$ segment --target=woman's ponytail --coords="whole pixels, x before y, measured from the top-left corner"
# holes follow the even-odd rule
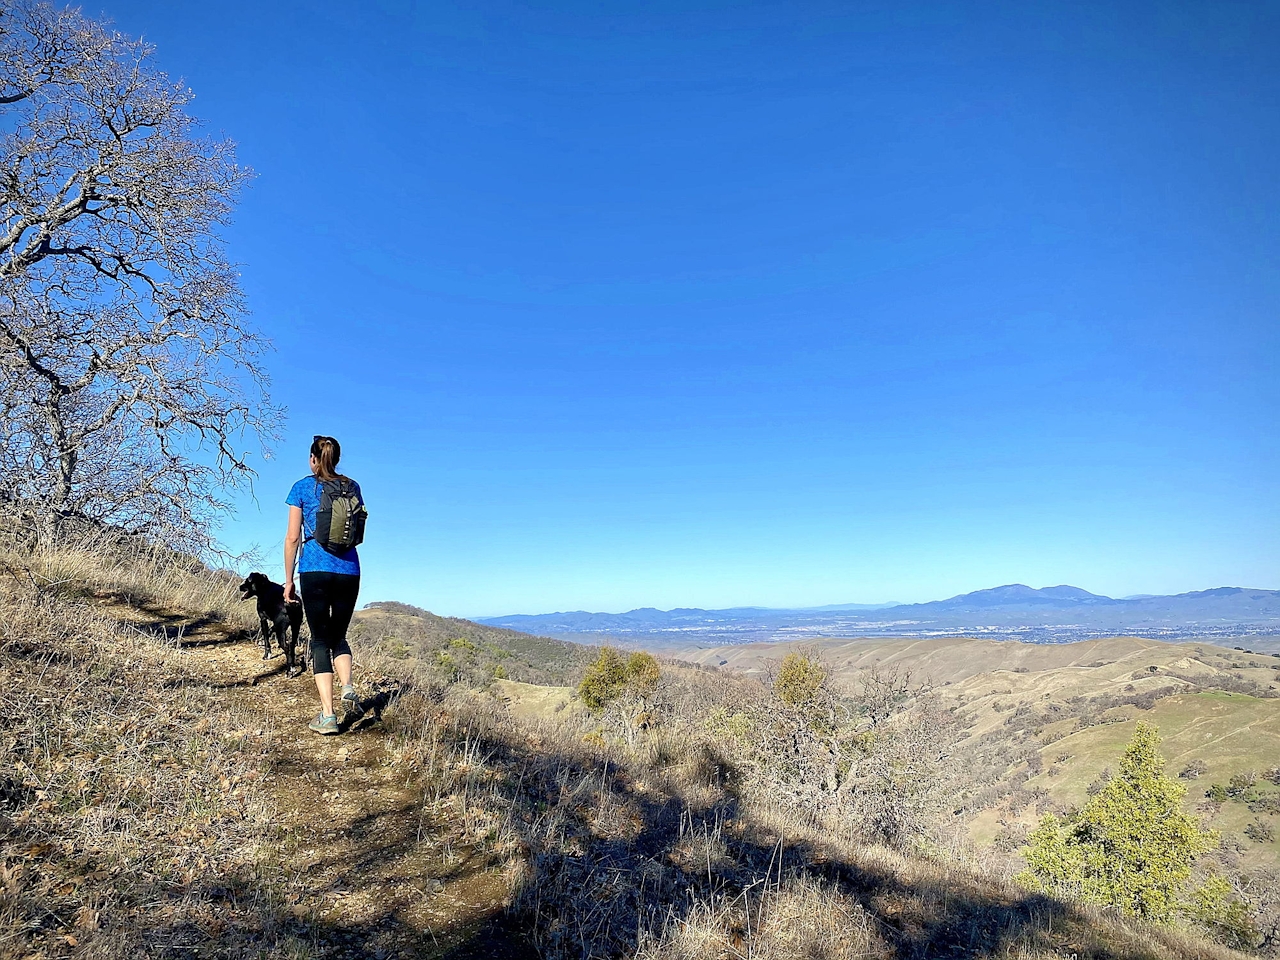
[[[328,481],[337,479],[336,468],[340,459],[341,451],[338,441],[331,437],[318,435],[314,437],[310,452],[317,462],[316,475],[321,481]]]

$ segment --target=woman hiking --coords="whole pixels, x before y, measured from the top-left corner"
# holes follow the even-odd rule
[[[302,603],[310,630],[311,664],[321,704],[320,713],[309,723],[310,730],[326,736],[341,733],[334,709],[333,676],[335,669],[341,684],[341,696],[346,716],[358,710],[358,698],[351,678],[352,652],[345,636],[356,606],[360,580],[360,566],[356,546],[362,540],[365,508],[358,483],[335,472],[341,453],[337,439],[316,435],[310,449],[310,475],[296,482],[288,494],[289,516],[284,548],[285,602],[298,603],[294,585],[294,570],[300,543],[302,547],[299,569]]]

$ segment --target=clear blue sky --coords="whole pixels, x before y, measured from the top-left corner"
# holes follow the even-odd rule
[[[157,43],[161,65],[196,89],[195,113],[239,142],[241,159],[258,173],[228,234],[259,328],[274,341],[274,397],[289,408],[284,442],[224,535],[233,548],[259,543],[277,576],[288,485],[302,473],[312,433],[336,434],[371,506],[362,600],[401,599],[447,614],[932,599],[1007,582],[1070,583],[1110,595],[1280,583],[1280,8],[1275,3],[601,3],[271,2],[167,3],[92,0],[85,8]],[[326,374],[327,348],[349,343],[350,365]]]

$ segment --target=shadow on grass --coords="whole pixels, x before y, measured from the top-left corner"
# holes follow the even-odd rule
[[[469,731],[472,747],[498,775],[488,794],[493,812],[507,816],[528,852],[531,873],[511,908],[496,912],[491,921],[500,928],[524,930],[546,958],[628,957],[636,951],[641,930],[685,919],[697,904],[757,896],[771,878],[813,878],[857,902],[868,915],[882,945],[869,955],[915,960],[945,956],[973,960],[1034,950],[1074,955],[1081,960],[1132,960],[1172,956],[1162,943],[1111,944],[1087,912],[1038,894],[1018,894],[957,869],[949,873],[944,866],[899,872],[876,861],[852,862],[808,843],[781,843],[756,825],[729,793],[699,808],[653,790],[653,782],[637,784],[626,770],[592,757],[535,752],[501,737],[477,738]]]
[[[502,858],[482,841],[473,841],[453,859],[439,856],[451,826],[447,818],[433,821],[424,815],[420,783],[384,808],[369,810],[343,831],[356,853],[326,850],[336,833],[319,812],[298,840],[314,853],[291,901],[284,885],[266,886],[256,878],[203,877],[186,886],[155,878],[103,912],[103,921],[125,925],[138,955],[157,958],[280,956],[323,958],[373,957],[430,960],[621,958],[635,954],[641,930],[689,918],[696,904],[755,896],[777,877],[810,877],[854,900],[866,911],[879,943],[868,944],[867,957],[901,959],[1014,957],[1029,949],[1086,960],[1132,960],[1177,956],[1154,938],[1144,946],[1107,946],[1105,936],[1090,936],[1093,918],[1066,904],[1037,895],[1016,895],[956,871],[950,879],[926,869],[901,873],[875,862],[853,862],[806,843],[787,844],[753,825],[730,794],[694,807],[634,780],[629,772],[594,757],[533,750],[504,736],[478,736],[469,728],[465,735],[480,758],[488,785],[472,798],[509,821],[522,843],[530,872],[510,907],[501,872]],[[357,723],[372,722],[397,700],[398,687],[369,697]],[[377,888],[381,895],[358,915],[343,915],[344,893]],[[283,775],[315,773],[300,757]],[[73,936],[75,916],[70,912],[55,924]],[[715,853],[697,849],[697,838],[714,838]],[[820,958],[829,955],[817,948],[795,956]]]
[[[448,825],[425,820],[420,795],[357,819],[347,831],[360,845],[356,856],[326,857],[322,827],[307,841],[319,851],[311,862],[316,875],[334,878],[320,893],[330,912],[316,916],[257,886],[211,885],[203,890],[155,890],[155,903],[206,902],[218,905],[221,928],[200,920],[147,918],[137,932],[151,957],[236,956],[222,947],[227,923],[238,929],[238,938],[272,955],[443,958],[622,958],[635,954],[642,931],[690,918],[697,905],[757,897],[773,877],[810,877],[854,900],[868,914],[878,942],[869,955],[904,960],[944,957],[973,960],[1034,950],[1091,960],[1130,960],[1174,956],[1161,942],[1108,945],[1090,914],[1039,895],[1016,895],[958,871],[949,879],[842,858],[810,843],[786,843],[752,822],[730,790],[707,791],[717,799],[693,805],[653,787],[662,780],[662,771],[629,771],[588,752],[531,749],[512,731],[478,732],[469,726],[453,733],[484,769],[483,785],[470,797],[517,834],[527,865],[526,879],[510,907],[504,889],[468,900],[489,907],[455,908],[451,891],[486,883],[497,886],[500,861],[477,841],[448,866],[437,852]],[[362,700],[356,713],[342,722],[343,733],[360,732],[379,722],[403,692],[396,685]],[[342,892],[372,888],[386,892],[375,910],[354,918],[341,915]],[[192,621],[174,617],[151,631],[170,640],[215,624],[215,617]],[[731,764],[717,759],[700,772],[707,782],[722,786],[735,780]],[[285,672],[283,660],[275,669],[221,686],[248,687]],[[250,634],[228,631],[226,636],[183,645],[237,642]],[[286,775],[314,774],[301,759]],[[421,914],[442,893],[430,923]],[[398,864],[393,885],[386,880],[389,863]]]

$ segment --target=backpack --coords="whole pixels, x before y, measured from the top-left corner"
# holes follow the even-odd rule
[[[313,539],[329,553],[340,555],[363,542],[367,511],[349,478],[341,477],[327,481],[316,479],[320,502],[316,518],[316,528],[314,534],[306,539]]]

